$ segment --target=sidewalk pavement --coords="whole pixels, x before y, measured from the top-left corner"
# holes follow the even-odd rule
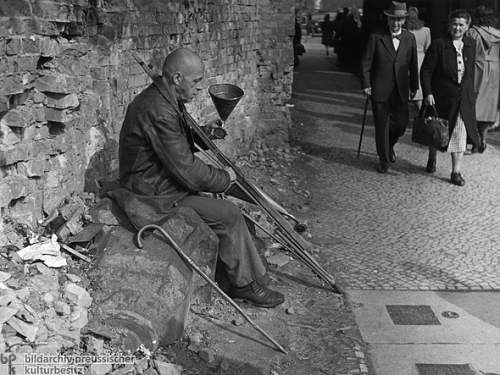
[[[426,173],[427,149],[411,142],[410,128],[395,147],[397,160],[385,175],[375,172],[378,161],[375,149],[373,119],[369,108],[360,159],[356,155],[363,114],[364,100],[358,78],[351,74],[339,71],[332,56],[327,57],[317,37],[305,43],[306,51],[295,74],[292,116],[293,120],[292,141],[306,152],[307,156],[295,166],[309,187],[313,198],[310,206],[309,217],[313,238],[325,248],[325,266],[334,271],[339,282],[347,291],[363,338],[369,345],[371,358],[377,375],[467,374],[500,373],[500,320],[496,318],[500,305],[500,252],[500,175],[500,142],[498,133],[491,133],[489,145],[484,154],[469,154],[464,157],[463,170],[467,185],[460,187],[450,184],[451,160],[448,154],[438,154],[437,171],[433,174]],[[432,322],[410,322],[427,317]],[[435,372],[424,372],[429,364]]]

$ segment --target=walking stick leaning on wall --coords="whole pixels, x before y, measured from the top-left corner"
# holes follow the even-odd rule
[[[268,202],[262,192],[246,179],[237,166],[233,163],[224,155],[190,115],[186,112],[186,120],[193,131],[208,148],[213,153],[212,158],[218,165],[231,167],[235,172],[237,177],[236,186],[250,201],[258,205],[267,215],[272,221],[276,228],[276,237],[282,246],[288,250],[297,259],[307,266],[324,282],[336,293],[341,293],[332,275],[329,274],[307,250],[311,245],[295,231],[288,221]],[[154,76],[151,70],[139,56],[135,52],[131,52],[133,57],[145,71],[154,81]],[[162,96],[169,101],[168,97],[159,86],[156,86]]]

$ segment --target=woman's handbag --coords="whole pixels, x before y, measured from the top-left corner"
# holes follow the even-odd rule
[[[434,105],[433,106],[423,105],[419,113],[418,117],[415,118],[412,131],[412,141],[427,146],[431,146],[439,150],[444,150],[448,147],[449,139],[449,134],[448,121],[445,119],[439,118],[437,111]],[[430,107],[433,111],[432,116],[426,116],[427,110]]]

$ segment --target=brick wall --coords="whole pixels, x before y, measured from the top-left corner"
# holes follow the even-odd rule
[[[207,74],[206,87],[213,83],[235,83],[246,93],[226,123],[229,137],[219,146],[232,157],[260,142],[285,142],[290,116],[284,104],[291,94],[292,68],[293,0],[12,0],[1,0],[0,6],[0,210],[2,218],[11,217],[18,221],[33,224],[45,214],[49,214],[72,192],[100,192],[104,182],[117,177],[117,141],[126,107],[133,97],[149,84],[149,79],[129,53],[135,50],[157,73],[167,52],[181,46],[187,46],[198,52],[206,62]],[[195,118],[216,117],[215,110],[206,91],[204,95],[188,107]]]

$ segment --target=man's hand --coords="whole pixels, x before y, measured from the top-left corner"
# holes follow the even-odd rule
[[[237,176],[235,171],[230,167],[225,167],[224,170],[229,174],[230,178],[230,183],[232,183],[236,181],[237,180]]]
[[[435,100],[432,94],[427,95],[424,99],[424,102],[426,105],[430,105],[431,106],[435,105]]]
[[[201,127],[204,132],[212,139],[224,139],[227,134],[223,127],[222,126],[222,121],[219,119],[213,119],[208,122],[203,126]]]
[[[366,96],[371,96],[372,94],[372,88],[370,87],[366,87],[368,88],[364,88],[363,91]]]
[[[418,91],[411,91],[410,94],[410,99],[412,99],[416,96],[417,92]]]

